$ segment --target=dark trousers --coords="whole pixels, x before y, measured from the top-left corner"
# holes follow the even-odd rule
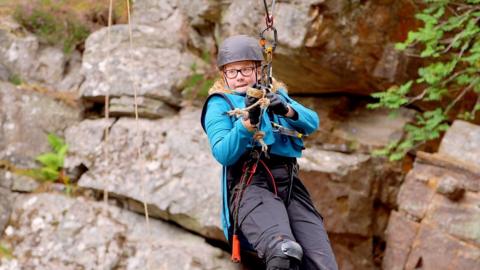
[[[303,270],[338,269],[332,249],[320,215],[316,210],[307,191],[296,174],[296,170],[292,170],[292,166],[298,166],[294,164],[267,164],[275,181],[274,186],[270,175],[263,166],[259,163],[257,171],[250,184],[245,190],[239,205],[238,222],[240,231],[256,251],[259,257],[265,259],[269,258],[277,244],[285,239],[296,241],[301,245],[304,253],[300,268]],[[288,197],[292,174],[293,172],[293,184],[290,199]],[[274,194],[277,189],[277,195]]]

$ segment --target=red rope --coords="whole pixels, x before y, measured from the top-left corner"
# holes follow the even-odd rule
[[[273,185],[275,195],[277,195],[277,189],[276,185],[275,180],[271,172],[267,166],[264,162],[265,161],[261,160],[260,161],[265,168],[268,173],[270,176],[272,181],[272,185]]]
[[[251,173],[246,185],[248,187],[251,182],[256,171],[257,164],[254,164],[252,167],[251,171],[250,169],[250,173]]]

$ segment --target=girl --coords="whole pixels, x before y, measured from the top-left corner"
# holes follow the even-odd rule
[[[255,103],[257,99],[245,94],[247,90],[259,81],[261,74],[261,65],[264,60],[262,50],[257,41],[251,37],[241,35],[228,38],[221,44],[217,58],[217,64],[222,76],[209,91],[210,96],[205,103],[202,114],[202,125],[207,133],[212,152],[217,161],[223,165],[223,194],[222,221],[226,238],[231,241],[234,221],[241,235],[265,262],[268,270],[279,269],[338,269],[321,216],[315,209],[308,193],[298,176],[298,166],[296,160],[300,156],[303,149],[303,142],[300,134],[310,134],[318,128],[319,122],[317,114],[289,97],[284,86],[274,81],[272,91],[266,95],[271,102],[264,114],[258,105],[250,109],[245,117],[237,119],[225,114],[234,108],[245,108]],[[258,145],[252,139],[255,129],[259,129],[265,133],[263,140],[268,147],[268,154],[258,151]],[[258,165],[246,187],[240,187],[242,176],[253,160]],[[277,124],[287,128],[288,132],[278,129]]]

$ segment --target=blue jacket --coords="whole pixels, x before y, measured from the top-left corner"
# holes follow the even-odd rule
[[[215,95],[208,99],[204,106],[204,114],[202,114],[202,124],[207,134],[209,141],[212,153],[216,160],[223,165],[222,178],[222,224],[225,236],[228,241],[231,224],[228,205],[226,176],[227,174],[227,166],[233,165],[244,153],[252,147],[252,141],[253,132],[248,131],[240,119],[236,119],[224,113],[232,109],[229,102],[219,95]],[[270,153],[273,154],[288,157],[300,157],[303,147],[303,143],[302,139],[284,136],[273,131],[268,114],[264,113],[260,129],[265,132],[264,142],[269,146]],[[283,89],[280,89],[276,92],[298,113],[298,119],[295,120],[280,116],[274,115],[273,121],[285,127],[296,130],[304,134],[309,134],[315,131],[319,125],[319,119],[316,112],[305,107],[289,97]],[[245,108],[244,96],[239,94],[224,94],[235,108]]]

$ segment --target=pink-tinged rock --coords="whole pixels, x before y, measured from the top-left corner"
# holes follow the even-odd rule
[[[389,224],[385,233],[387,245],[382,265],[384,269],[397,270],[403,270],[409,254],[411,250],[411,246],[419,228],[420,224],[409,219],[403,214],[396,211],[392,211]]]
[[[480,263],[480,195],[478,184],[480,177],[478,173],[479,167],[473,164],[460,161],[444,154],[430,154],[419,152],[413,169],[409,174],[398,195],[399,212],[394,212],[391,216],[386,234],[387,247],[383,263],[383,269],[433,269],[437,270],[458,269],[479,269]],[[455,194],[457,190],[462,193]]]
[[[346,270],[354,270],[358,269],[367,270],[374,270],[375,268],[373,263],[372,252],[372,238],[359,237],[354,235],[345,235],[329,234],[329,236],[339,269]]]
[[[457,119],[447,131],[442,141],[439,149],[439,153],[465,163],[470,164],[473,166],[480,167],[480,126],[463,121]]]
[[[480,248],[480,193],[467,192],[460,201],[456,202],[442,195],[435,195],[432,201],[431,206],[423,222],[427,222],[437,226],[443,231],[468,243],[475,245]]]
[[[312,147],[305,150],[303,157],[299,159],[300,169],[300,174],[311,195],[315,205],[325,218],[324,222],[327,230],[330,232],[342,234],[353,234],[368,237],[372,231],[372,221],[371,217],[373,210],[373,199],[371,193],[374,176],[368,156],[359,154],[352,155],[320,150]]]
[[[418,234],[412,246],[412,250],[405,265],[405,269],[445,270],[450,269],[478,269],[480,264],[480,247],[463,242],[456,238],[444,232],[437,227],[429,224],[422,224]]]
[[[417,219],[422,219],[424,216],[428,208],[432,198],[435,193],[435,189],[431,186],[433,181],[435,181],[434,178],[423,178],[421,170],[414,169],[407,176],[405,182],[400,189],[398,196],[399,209],[406,212],[411,215]]]
[[[449,168],[441,167],[430,164],[422,163],[417,158],[415,165],[415,172],[416,176],[425,179],[431,178],[433,179],[437,179],[439,187],[440,186],[445,184],[441,182],[453,182],[453,185],[460,186],[466,190],[476,192],[480,192],[480,176],[468,171],[464,170],[460,168]],[[438,192],[438,186],[437,189]]]
[[[291,91],[297,93],[319,93],[348,92],[366,95],[374,91],[382,90],[394,83],[399,83],[407,77],[409,70],[416,70],[416,64],[401,53],[394,50],[393,45],[405,38],[409,30],[415,26],[415,7],[411,1],[404,0],[390,1],[358,1],[332,0],[326,1],[307,0],[303,1],[281,1],[277,3],[275,11],[275,26],[278,30],[278,45],[274,58],[275,63],[274,72],[278,78],[292,86]],[[221,39],[230,35],[242,33],[257,36],[259,31],[265,27],[263,6],[261,1],[251,0],[233,1],[223,9],[219,32]]]

